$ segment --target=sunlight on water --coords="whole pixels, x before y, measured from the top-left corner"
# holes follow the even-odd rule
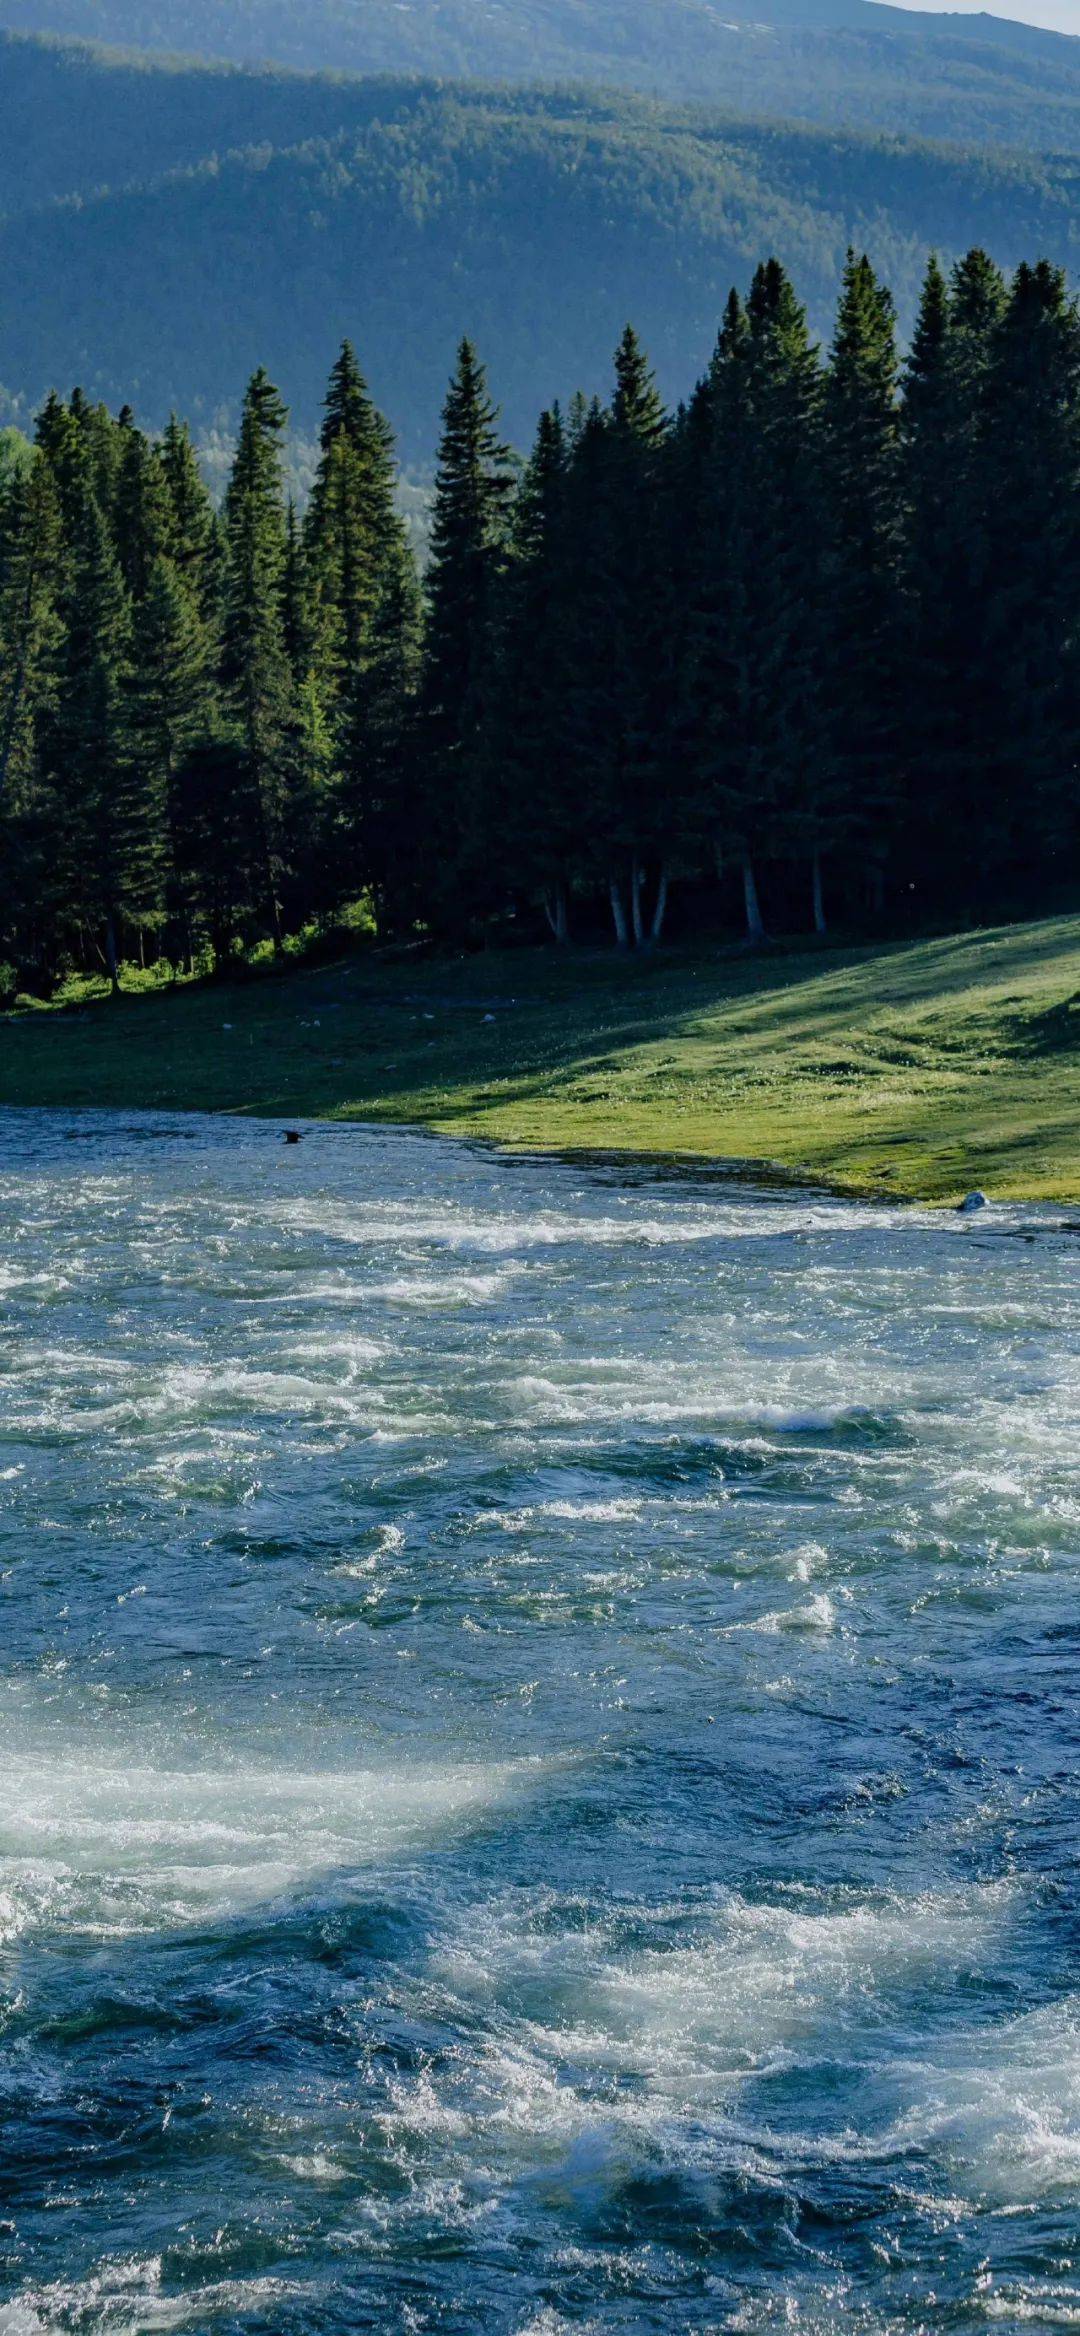
[[[182,2328],[220,2336],[551,2336],[793,2329],[814,2336],[1080,2327],[1080,2002],[1075,1961],[1080,1550],[1080,1246],[1053,1211],[1002,1207],[980,1221],[492,1157],[412,1135],[316,1127],[287,1152],[274,1128],[220,1120],[6,1114],[0,1124],[0,2086],[0,2336],[129,2336]]]

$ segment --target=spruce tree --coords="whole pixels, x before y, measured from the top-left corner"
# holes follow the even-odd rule
[[[115,483],[111,532],[126,589],[136,602],[146,593],[156,561],[170,550],[172,511],[167,480],[159,452],[129,418],[121,427],[121,448]]]
[[[224,505],[227,552],[223,675],[247,758],[253,829],[248,845],[255,859],[266,926],[278,948],[283,940],[282,889],[287,872],[286,839],[291,825],[288,801],[288,733],[294,710],[294,695],[284,636],[282,594],[286,556],[286,526],[282,444],[288,411],[263,368],[250,380],[243,404],[237,447]]]
[[[513,476],[509,453],[497,431],[497,410],[489,394],[485,371],[470,340],[464,339],[444,407],[437,468],[427,595],[428,617],[420,711],[418,775],[424,798],[416,843],[435,916],[446,929],[460,929],[467,910],[462,888],[466,869],[482,898],[490,850],[484,832],[487,727],[494,702],[501,579],[506,565]]]
[[[51,699],[61,622],[58,604],[62,580],[60,507],[52,472],[40,452],[10,478],[0,504],[0,806],[10,792],[19,793],[30,783],[35,769],[39,726]]]
[[[329,379],[320,434],[320,456],[304,533],[319,640],[320,664],[327,677],[332,701],[345,697],[363,663],[372,616],[380,594],[383,565],[404,538],[395,500],[396,483],[392,433],[373,403],[349,341],[344,342]]]
[[[550,930],[559,944],[570,938],[570,892],[580,859],[581,833],[580,779],[563,742],[564,711],[570,671],[566,627],[573,545],[568,524],[568,447],[558,408],[541,414],[532,453],[521,477],[514,508],[501,649],[495,761],[500,783],[497,824],[508,881],[540,897]]]
[[[621,938],[627,914],[618,897],[625,882],[630,932],[636,946],[660,935],[665,909],[674,812],[671,745],[674,704],[668,535],[663,523],[664,458],[669,427],[648,360],[631,325],[626,327],[615,354],[615,385],[608,425],[606,561],[611,584],[605,636],[616,703],[612,795],[602,814],[608,840],[610,897],[617,935]],[[652,912],[645,912],[644,889],[650,861],[657,877]]]
[[[859,844],[868,898],[877,909],[883,904],[885,868],[897,816],[898,770],[901,502],[897,384],[899,367],[893,301],[865,257],[848,252],[826,387],[824,454],[826,581],[830,619],[824,680],[829,704],[829,751],[836,811]]]
[[[809,862],[813,921],[819,934],[825,930],[823,860],[846,836],[847,808],[836,787],[824,733],[820,675],[827,630],[821,570],[823,517],[821,492],[822,380],[817,350],[809,339],[806,316],[783,269],[774,258],[757,270],[748,304],[748,391],[752,421],[750,562],[742,592],[745,635],[743,695],[747,757],[742,774],[747,835]]]
[[[331,754],[337,766],[336,812],[337,860],[342,881],[384,889],[385,800],[388,775],[384,758],[388,731],[404,734],[406,703],[391,705],[395,681],[405,691],[409,652],[399,664],[392,651],[393,608],[405,627],[415,629],[416,584],[403,522],[396,501],[397,478],[392,432],[372,400],[349,341],[344,342],[330,377],[321,427],[320,456],[304,533],[312,641],[312,670],[328,723]]]
[[[678,691],[678,735],[687,770],[686,831],[720,876],[729,858],[739,867],[748,939],[764,939],[756,869],[757,856],[773,839],[762,821],[763,801],[752,780],[751,655],[751,581],[757,556],[752,466],[754,445],[750,320],[738,292],[731,290],[710,367],[695,393],[690,415],[697,517],[689,547]]]
[[[165,874],[164,806],[153,777],[133,761],[129,724],[131,613],[109,532],[95,497],[89,496],[76,540],[64,609],[64,637],[58,661],[56,696],[47,743],[49,812],[53,841],[53,909],[58,928],[86,933],[101,949],[114,991],[119,987],[119,951],[124,931],[155,924],[160,916]]]
[[[188,427],[172,415],[163,434],[159,450],[161,465],[168,491],[170,516],[168,552],[180,576],[193,592],[212,638],[218,642],[222,629],[227,550],[224,531],[201,472]]]
[[[994,340],[986,381],[984,431],[986,563],[985,622],[977,680],[981,720],[973,728],[979,767],[971,773],[974,815],[968,844],[984,882],[1013,884],[1031,868],[1075,849],[1077,834],[1076,744],[1080,697],[1080,315],[1061,269],[1043,261],[1018,267]]]
[[[190,754],[215,728],[216,698],[210,637],[194,592],[171,559],[160,552],[154,560],[144,591],[134,611],[129,698],[130,752],[142,788],[161,811],[168,839],[167,904],[188,970],[193,966],[196,938],[192,911],[193,877],[186,852],[180,775]]]
[[[904,379],[901,446],[905,526],[903,561],[904,758],[906,766],[905,836],[909,887],[917,903],[952,907],[967,887],[974,864],[971,847],[978,789],[974,768],[981,755],[983,694],[979,676],[983,666],[988,577],[988,479],[986,463],[986,385],[1007,292],[1000,273],[980,250],[972,251],[955,267],[947,284],[937,263],[930,262]]]

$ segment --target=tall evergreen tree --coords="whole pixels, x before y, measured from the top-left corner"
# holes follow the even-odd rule
[[[154,805],[160,805],[168,840],[167,902],[189,970],[194,962],[195,936],[192,909],[192,873],[185,848],[181,777],[188,756],[215,731],[216,698],[210,637],[194,592],[172,561],[159,551],[134,614],[131,659],[129,716],[131,757],[140,783]]]
[[[61,622],[58,604],[62,578],[60,506],[51,469],[40,453],[11,477],[0,504],[0,806],[10,791],[26,784],[34,769],[39,725],[51,699]]]
[[[467,338],[459,346],[457,364],[445,403],[438,459],[427,592],[428,620],[420,712],[418,771],[425,798],[417,844],[435,914],[444,926],[459,928],[465,912],[461,881],[468,866],[482,892],[487,851],[482,831],[488,717],[494,701],[501,582],[506,563],[513,476],[509,453],[498,434],[498,417],[476,349]]]
[[[697,503],[687,576],[679,686],[679,733],[688,768],[687,828],[720,874],[730,856],[740,868],[748,938],[757,942],[765,937],[754,864],[772,837],[762,821],[763,799],[752,783],[750,700],[750,588],[756,558],[750,318],[737,291],[732,290],[707,376],[698,386],[691,409]]]
[[[163,804],[152,777],[133,764],[129,727],[130,607],[106,524],[94,495],[89,496],[76,541],[66,599],[56,698],[47,744],[49,808],[53,840],[53,906],[58,927],[83,931],[100,947],[114,990],[119,986],[119,951],[124,931],[155,924],[160,916],[165,872]]]
[[[952,905],[971,868],[972,761],[979,721],[989,549],[986,453],[986,384],[1006,296],[1004,280],[983,252],[974,249],[958,264],[947,284],[936,261],[930,262],[905,373],[902,418],[902,464],[905,528],[902,562],[907,862],[916,899]]]
[[[287,418],[287,408],[262,367],[249,382],[242,411],[237,447],[224,506],[228,556],[225,611],[224,677],[246,752],[251,791],[252,832],[250,847],[255,856],[266,925],[277,947],[283,941],[282,890],[287,871],[286,841],[291,825],[288,800],[288,733],[294,710],[294,692],[285,644],[282,601],[286,553],[286,523],[282,442]]]
[[[320,436],[320,453],[305,530],[313,600],[317,614],[320,663],[327,677],[332,702],[346,698],[363,663],[373,614],[380,594],[385,563],[401,544],[403,531],[395,500],[396,482],[392,433],[373,403],[349,341],[344,342],[329,379]]]
[[[848,806],[851,829],[858,836],[869,898],[877,907],[882,905],[885,865],[896,817],[898,721],[899,565],[901,506],[897,390],[899,366],[893,301],[865,257],[848,252],[827,381],[823,476],[826,492],[827,587],[830,621],[825,678],[829,705],[830,753],[836,797]]]
[[[387,781],[385,754],[388,732],[400,730],[406,715],[405,700],[395,709],[391,703],[394,685],[406,690],[405,668],[387,656],[393,609],[406,628],[415,623],[416,584],[404,526],[396,501],[397,478],[392,432],[372,400],[350,342],[344,342],[330,375],[320,436],[320,455],[303,539],[310,590],[314,672],[328,719],[332,752],[338,768],[337,817],[340,873],[355,885],[385,882],[379,843]]]
[[[213,640],[218,640],[222,629],[227,550],[223,528],[202,475],[188,426],[172,415],[166,427],[158,451],[171,505],[168,552],[182,578],[193,592]]]
[[[578,777],[568,756],[560,750],[564,704],[569,675],[566,634],[571,552],[568,524],[568,447],[561,415],[557,408],[541,414],[532,453],[521,477],[514,509],[501,650],[499,703],[496,718],[496,761],[501,786],[497,823],[508,880],[539,895],[554,939],[564,944],[570,936],[570,890],[580,856],[581,812]]]
[[[971,822],[970,849],[985,878],[1015,880],[1034,856],[1075,846],[1078,831],[1077,752],[1080,683],[1080,314],[1062,270],[1044,262],[1018,267],[994,341],[985,392],[986,560],[985,627],[972,732],[978,751],[976,816]]]
[[[146,593],[155,563],[170,550],[172,513],[169,489],[159,452],[129,418],[121,426],[119,460],[116,473],[111,531],[125,587],[136,603]]]
[[[626,882],[630,933],[636,946],[659,934],[665,910],[674,807],[670,747],[674,708],[667,536],[662,508],[668,423],[648,360],[631,325],[626,326],[615,353],[615,389],[608,424],[606,561],[609,581],[606,639],[615,702],[611,797],[601,814],[608,840],[610,898],[617,931],[621,939],[627,916],[620,895]],[[651,919],[645,914],[644,887],[650,860],[657,866],[657,891]]]

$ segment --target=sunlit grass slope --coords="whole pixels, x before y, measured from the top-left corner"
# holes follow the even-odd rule
[[[944,1200],[975,1184],[1000,1197],[1080,1199],[1080,916],[916,942],[759,955],[673,951],[641,964],[600,953],[511,952],[457,961],[353,961],[299,974],[10,1016],[0,1026],[0,1103],[233,1110],[289,1119],[321,1116],[404,1122],[523,1147],[631,1152],[761,1162],[854,1188]]]

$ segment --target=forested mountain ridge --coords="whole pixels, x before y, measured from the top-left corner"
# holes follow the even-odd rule
[[[261,60],[298,69],[495,81],[601,83],[667,97],[703,99],[743,113],[788,115],[915,135],[1076,148],[1080,81],[1080,42],[1000,19],[914,14],[860,0],[639,0],[408,0],[313,0],[301,10],[290,0],[154,0],[4,0],[2,22],[15,31],[108,42],[151,52],[188,52],[247,64]]]
[[[218,412],[235,410],[243,382],[262,358],[282,383],[301,429],[314,420],[326,350],[348,332],[359,342],[379,401],[394,415],[407,459],[428,459],[449,355],[463,324],[486,351],[512,439],[524,442],[539,398],[603,385],[610,350],[628,313],[640,319],[668,398],[682,396],[711,345],[730,282],[745,277],[766,249],[784,248],[817,332],[827,331],[847,243],[865,244],[893,285],[906,329],[929,248],[951,257],[975,242],[994,248],[1007,265],[1036,248],[1071,266],[1080,242],[1080,200],[1074,163],[731,119],[604,93],[465,90],[153,67],[37,50],[17,41],[4,48],[0,106],[0,384],[33,403],[53,384],[132,403],[147,423],[160,424],[174,405],[203,429]],[[64,169],[65,203],[43,202],[43,187]],[[93,76],[93,104],[80,103],[83,73]]]

